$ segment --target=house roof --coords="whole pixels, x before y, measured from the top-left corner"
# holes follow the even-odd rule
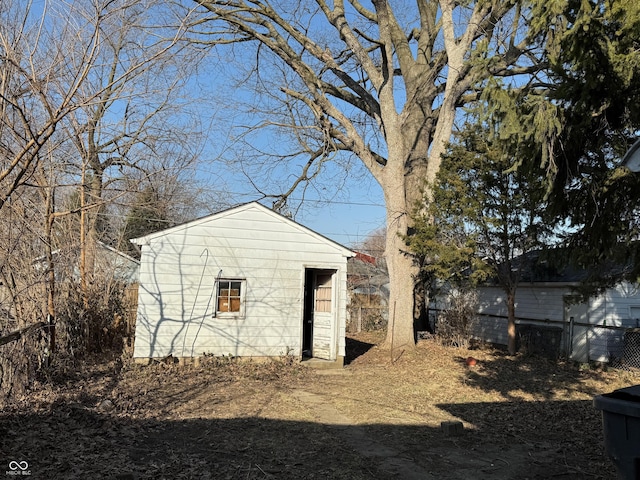
[[[100,241],[97,241],[98,245],[108,251],[109,251],[114,254],[121,257],[126,260],[136,264],[140,266],[140,261],[137,259],[119,250]]]
[[[363,256],[359,253],[353,258],[349,259],[347,266],[347,272],[349,284],[352,288],[363,286],[373,286],[378,287],[389,284],[389,276],[384,262],[380,262],[370,256]],[[376,260],[372,262],[371,259]]]
[[[157,238],[179,232],[186,228],[195,226],[209,222],[213,220],[253,209],[256,209],[271,216],[276,219],[291,226],[335,247],[346,257],[352,257],[357,254],[346,247],[323,235],[272,210],[255,201],[238,205],[207,216],[203,217],[140,237],[128,240],[137,245],[144,245]]]
[[[96,243],[98,247],[103,249],[127,261],[139,266],[141,261],[125,253],[98,240]],[[65,250],[59,248],[51,252],[54,257],[63,254],[73,251],[79,250],[80,246],[76,244],[71,245],[66,247]],[[41,263],[46,261],[46,255],[42,255],[33,260],[33,264]]]
[[[566,263],[568,253],[565,248],[556,248],[545,251],[535,250],[521,255],[512,261],[513,268],[520,269],[520,283],[543,283],[563,285],[576,285],[596,277],[607,278],[615,278],[625,271],[628,267],[609,262],[587,268],[583,268]]]

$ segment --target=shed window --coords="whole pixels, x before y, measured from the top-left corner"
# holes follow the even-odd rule
[[[240,280],[222,279],[218,280],[217,297],[217,313],[234,313],[238,314],[242,312],[242,308],[244,289],[244,281]]]
[[[327,313],[331,312],[332,284],[332,274],[318,274],[316,280],[316,287],[315,310],[317,312]]]

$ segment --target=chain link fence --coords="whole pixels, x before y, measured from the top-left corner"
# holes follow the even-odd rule
[[[543,355],[552,358],[563,357],[581,363],[607,364],[611,367],[628,370],[640,369],[640,328],[627,326],[635,323],[628,320],[620,320],[621,325],[610,325],[590,324],[584,322],[516,318],[517,345],[520,352]],[[507,318],[499,315],[479,314],[473,326],[471,334],[474,338],[484,343],[499,345],[507,345]],[[437,316],[439,321],[444,311],[440,311]]]
[[[599,337],[604,337],[607,345],[608,362],[611,367],[626,370],[636,370],[640,369],[640,329],[636,328],[628,328],[626,329],[615,329],[617,330],[608,329],[600,334]]]

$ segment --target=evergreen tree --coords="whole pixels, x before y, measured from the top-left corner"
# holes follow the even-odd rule
[[[622,276],[636,281],[640,269],[637,239],[640,232],[637,209],[640,199],[638,176],[617,168],[623,155],[636,138],[640,123],[640,3],[627,0],[612,1],[592,0],[579,5],[570,1],[565,15],[574,26],[557,44],[557,56],[554,60],[554,79],[557,85],[555,96],[563,101],[564,127],[556,142],[558,175],[555,183],[554,208],[557,215],[570,218],[575,232],[567,238],[574,262],[590,269],[592,290],[605,287],[619,280],[618,275],[611,275],[610,263],[625,265],[630,268],[617,270]]]
[[[640,271],[640,246],[637,241],[640,231],[637,207],[640,201],[640,178],[619,167],[620,160],[638,136],[640,125],[640,3],[633,0],[573,0],[554,2],[541,0],[532,3],[533,12],[529,35],[545,53],[548,68],[533,81],[508,87],[496,81],[489,84],[482,97],[488,101],[490,116],[505,127],[499,133],[517,143],[537,144],[538,148],[518,160],[526,168],[536,171],[545,169],[549,178],[548,205],[555,224],[566,224],[565,244],[570,255],[566,258],[591,273],[582,292],[588,294],[614,284],[622,278],[636,280]],[[611,263],[625,266],[612,275]]]
[[[456,143],[450,146],[431,190],[432,199],[425,213],[417,215],[415,233],[408,237],[408,244],[422,264],[423,278],[432,283],[437,280],[446,280],[455,284],[492,279],[505,291],[508,315],[508,347],[511,354],[515,354],[515,295],[523,269],[527,268],[527,263],[522,261],[526,254],[542,246],[550,237],[549,228],[543,218],[545,185],[543,176],[532,170],[514,168],[518,147],[491,134],[487,125],[478,119],[469,123],[457,134]]]

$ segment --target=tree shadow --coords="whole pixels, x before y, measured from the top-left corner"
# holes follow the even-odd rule
[[[437,426],[395,424],[351,425],[282,420],[258,417],[165,419],[124,416],[115,412],[105,413],[76,404],[60,405],[48,412],[1,414],[0,419],[0,461],[6,471],[20,469],[27,464],[32,478],[64,479],[71,478],[151,479],[160,478],[267,479],[302,479],[353,480],[402,478],[408,480],[486,478],[505,480],[515,478],[543,479],[550,478],[613,478],[613,468],[602,453],[600,436],[594,429],[594,415],[588,402],[522,402],[516,411],[510,403],[443,404],[438,406],[466,423],[464,431],[458,436],[447,436]],[[579,420],[572,434],[553,428],[558,418]]]
[[[376,345],[375,344],[355,339],[347,336],[345,340],[346,340],[345,357],[345,364],[350,364],[357,358],[363,355]]]
[[[539,395],[540,401],[524,401],[516,395],[524,391],[537,392],[549,387],[540,376],[559,375],[556,386],[574,387],[585,373],[569,367],[564,375],[557,372],[565,367],[551,363],[541,369],[540,358],[512,358],[496,355],[494,361],[483,361],[467,371],[466,380],[495,393],[496,401],[476,402],[452,392],[452,398],[462,398],[461,403],[447,402],[425,408],[422,422],[413,409],[401,414],[402,404],[393,410],[399,417],[385,415],[385,406],[368,402],[368,391],[360,391],[356,404],[381,412],[379,423],[353,424],[333,405],[332,396],[315,395],[315,403],[293,394],[305,388],[307,369],[278,369],[278,362],[259,363],[244,369],[235,362],[215,362],[215,375],[204,375],[202,370],[177,367],[162,363],[144,368],[144,376],[126,388],[108,389],[112,386],[111,368],[82,372],[100,387],[95,395],[82,395],[82,374],[57,400],[38,403],[35,397],[33,406],[9,407],[0,413],[0,470],[16,471],[27,463],[32,478],[62,479],[73,478],[149,479],[162,478],[365,480],[370,479],[442,480],[490,479],[494,480],[533,479],[615,478],[615,469],[604,452],[600,414],[587,399],[560,401]],[[458,435],[448,435],[439,427],[442,420],[462,420],[465,429]],[[363,353],[374,344],[355,340],[354,351]],[[301,409],[290,421],[292,407]],[[279,408],[270,408],[276,396]],[[528,372],[534,365],[541,372]],[[111,402],[98,401],[106,396]]]
[[[601,413],[593,408],[592,400],[545,401],[488,402],[453,404],[440,404],[436,406],[462,420],[467,425],[482,432],[482,437],[496,439],[504,449],[504,453],[496,458],[497,462],[504,463],[513,462],[512,454],[519,451],[530,456],[530,471],[519,478],[546,478],[537,475],[541,472],[549,472],[548,478],[615,478],[615,468],[606,456],[601,421]],[[553,463],[560,461],[564,466],[564,470],[555,469]],[[477,445],[481,450],[484,445]]]
[[[495,351],[490,360],[478,360],[476,365],[469,367],[465,381],[469,385],[479,388],[486,392],[496,393],[508,400],[520,400],[523,394],[529,394],[549,400],[556,398],[559,394],[568,397],[574,393],[585,393],[592,396],[602,393],[607,393],[597,391],[587,383],[588,378],[599,375],[598,371],[582,370],[577,366],[569,362],[557,361],[534,355],[510,357],[506,352]],[[467,357],[458,357],[459,362],[465,364]]]

